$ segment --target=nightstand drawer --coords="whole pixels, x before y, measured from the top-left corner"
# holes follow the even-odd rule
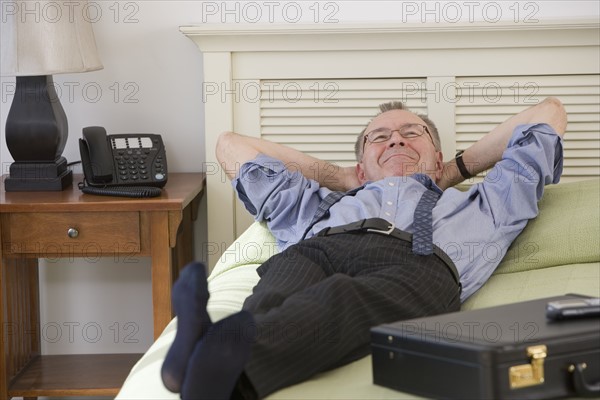
[[[4,249],[14,254],[37,254],[42,257],[47,256],[80,256],[92,258],[125,252],[132,254],[140,251],[140,217],[138,212],[70,212],[66,213],[10,213],[8,238],[10,242]]]

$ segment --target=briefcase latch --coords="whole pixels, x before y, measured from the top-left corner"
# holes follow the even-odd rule
[[[537,385],[544,383],[544,361],[547,355],[547,347],[544,345],[539,345],[535,346],[531,346],[527,348],[527,354],[531,363],[514,366],[509,369],[509,378],[511,389],[515,389],[525,387]]]

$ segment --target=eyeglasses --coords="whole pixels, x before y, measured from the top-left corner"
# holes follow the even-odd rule
[[[367,142],[372,143],[380,143],[388,141],[392,136],[395,131],[399,132],[400,136],[407,139],[411,139],[422,136],[423,134],[427,133],[435,147],[435,143],[431,134],[427,126],[419,124],[406,124],[397,129],[393,130],[388,128],[378,128],[371,131],[364,136],[363,151]]]

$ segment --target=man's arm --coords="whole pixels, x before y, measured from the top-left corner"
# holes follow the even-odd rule
[[[538,123],[545,123],[549,125],[563,138],[567,124],[567,116],[563,105],[557,98],[549,97],[540,103],[527,109],[508,119],[494,129],[470,147],[464,151],[462,158],[468,171],[473,175],[477,174],[490,168],[497,162],[501,160],[502,155],[516,126],[523,124]],[[464,180],[458,169],[454,159],[445,164],[442,176],[438,184],[442,189],[458,184]]]
[[[227,175],[231,180],[235,177],[243,163],[253,160],[260,153],[264,154],[282,161],[289,168],[301,172],[306,178],[315,180],[322,186],[335,190],[345,190],[359,185],[354,168],[350,167],[341,167],[308,155],[289,147],[263,139],[245,136],[231,132],[224,132],[219,136],[216,151],[216,156]]]
[[[348,190],[360,185],[356,174],[355,167],[341,167],[305,154],[289,147],[265,140],[246,136],[230,132],[224,132],[219,137],[216,150],[217,158],[229,177],[234,178],[242,164],[253,159],[260,153],[279,159],[291,168],[297,169],[306,177],[317,181],[321,185],[334,190]],[[505,121],[466,150],[463,154],[463,160],[468,171],[473,175],[477,174],[490,168],[500,160],[515,127],[522,124],[535,123],[548,123],[562,137],[565,133],[567,118],[563,105],[557,98],[549,97],[542,102],[523,111]],[[453,159],[445,164],[442,176],[437,185],[444,189],[464,181]]]

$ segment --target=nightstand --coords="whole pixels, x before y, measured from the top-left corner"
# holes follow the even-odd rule
[[[38,263],[39,257],[81,257],[91,250],[104,257],[125,256],[150,256],[152,260],[152,286],[154,337],[157,338],[173,316],[171,304],[171,288],[180,268],[193,259],[193,222],[196,218],[199,203],[204,193],[205,173],[171,173],[161,196],[156,198],[138,199],[87,195],[80,192],[76,184],[83,178],[76,176],[72,187],[60,192],[5,192],[3,184],[0,193],[0,328],[0,400],[12,397],[61,396],[115,396],[131,368],[141,355],[137,354],[109,354],[40,356],[40,333]]]

